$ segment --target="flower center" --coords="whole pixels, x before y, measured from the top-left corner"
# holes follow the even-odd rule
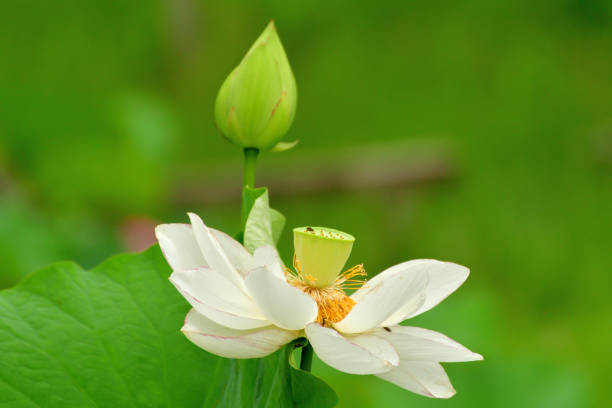
[[[348,296],[341,290],[329,288],[324,288],[308,287],[301,289],[316,301],[318,308],[317,322],[324,326],[329,326],[333,323],[341,321],[350,311],[356,302]]]
[[[295,272],[289,269],[285,270],[288,282],[313,298],[318,306],[317,322],[324,326],[328,327],[337,322],[341,321],[351,310],[356,303],[353,299],[346,295],[344,289],[356,289],[362,286],[366,281],[362,278],[367,275],[362,265],[358,265],[340,274],[332,284],[323,288],[312,284],[314,278],[310,275],[303,275],[300,263],[294,255],[294,266]]]

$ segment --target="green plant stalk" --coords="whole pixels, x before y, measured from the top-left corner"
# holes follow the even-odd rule
[[[255,181],[255,173],[256,161],[259,151],[257,148],[244,148],[244,167],[243,188],[249,187],[254,189]]]
[[[256,161],[259,151],[257,148],[244,148],[244,163],[243,186],[243,190],[247,188],[254,188],[255,184],[255,173]],[[312,367],[312,362],[314,351],[312,345],[308,342],[301,350],[300,369],[304,371],[310,372]],[[245,206],[244,197],[245,197],[243,193],[243,207]]]
[[[244,159],[243,180],[241,214],[241,231],[236,238],[244,245],[244,233],[248,216],[250,210],[247,206],[245,191],[248,189],[253,189],[255,184],[256,161],[259,151],[257,148],[244,148]]]
[[[302,348],[301,354],[300,369],[305,371],[310,372],[312,367],[312,361],[314,352],[313,349],[312,345],[308,342],[308,344]]]

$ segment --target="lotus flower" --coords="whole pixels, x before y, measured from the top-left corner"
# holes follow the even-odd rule
[[[351,374],[372,374],[406,389],[429,397],[450,398],[455,392],[440,362],[474,361],[482,357],[440,333],[416,327],[398,326],[400,322],[431,309],[461,285],[468,276],[468,269],[453,263],[422,259],[405,262],[387,269],[365,283],[361,278],[366,275],[361,264],[339,274],[349,254],[355,238],[340,231],[323,228],[307,227],[294,230],[296,253],[293,270],[284,267],[275,249],[269,246],[259,247],[251,254],[241,244],[222,232],[207,227],[197,215],[189,214],[191,224],[166,224],[156,227],[156,235],[165,257],[173,270],[170,280],[192,306],[181,330],[190,341],[211,353],[228,358],[260,358],[272,353],[297,337],[307,337],[319,358],[332,367]],[[345,294],[345,289],[360,286],[350,297]]]

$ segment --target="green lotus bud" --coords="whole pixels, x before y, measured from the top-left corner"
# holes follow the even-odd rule
[[[294,229],[294,244],[296,260],[296,264],[299,265],[301,275],[311,286],[320,287],[327,287],[332,285],[342,270],[351,252],[355,238],[349,234],[333,229],[321,227],[302,227]]]
[[[215,118],[218,127],[226,138],[244,148],[268,149],[276,145],[289,129],[295,115],[297,100],[297,92],[296,83],[286,55],[272,20],[264,31],[251,47],[238,66],[231,72],[222,85],[217,96],[215,107]]]

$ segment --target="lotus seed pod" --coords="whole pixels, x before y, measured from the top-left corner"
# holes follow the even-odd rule
[[[351,252],[355,239],[352,235],[333,229],[321,227],[302,227],[294,229],[294,244],[296,260],[296,264],[300,269],[301,276],[308,281],[309,284],[316,287],[327,287],[333,285],[337,277],[341,272]]]

